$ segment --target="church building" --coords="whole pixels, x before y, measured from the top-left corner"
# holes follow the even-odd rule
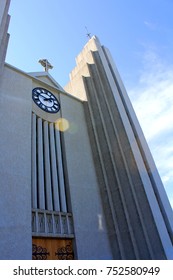
[[[60,260],[64,259],[87,260],[144,260],[173,259],[173,217],[171,207],[153,159],[142,131],[117,69],[107,48],[103,47],[96,35],[90,39],[76,59],[76,66],[70,74],[70,80],[64,89],[59,84],[48,72],[52,67],[47,59],[39,60],[46,71],[40,72],[28,73],[4,62],[9,38],[8,30],[9,20],[8,11],[11,0],[0,0],[0,153],[0,237],[1,259],[39,260]]]

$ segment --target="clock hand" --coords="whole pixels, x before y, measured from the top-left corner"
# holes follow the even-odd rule
[[[45,99],[50,99],[51,97],[44,93],[43,93],[39,95]],[[46,96],[45,97],[45,95],[46,95]]]
[[[44,101],[47,101],[52,102],[52,99],[50,98],[44,98]]]

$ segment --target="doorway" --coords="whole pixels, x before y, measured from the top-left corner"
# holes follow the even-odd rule
[[[35,260],[73,260],[74,258],[73,245],[72,239],[49,238],[36,237],[35,236],[32,240],[32,259]]]

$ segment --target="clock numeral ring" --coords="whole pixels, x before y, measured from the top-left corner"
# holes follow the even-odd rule
[[[35,104],[41,109],[49,113],[57,113],[60,109],[60,105],[56,97],[49,91],[43,88],[37,87],[32,90],[32,98]]]

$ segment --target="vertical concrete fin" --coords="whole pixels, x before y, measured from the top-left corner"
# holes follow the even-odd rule
[[[1,75],[2,74],[5,60],[7,49],[9,38],[9,34],[7,33],[10,19],[10,17],[8,14],[9,7],[10,3],[10,0],[0,0],[0,8],[1,6],[0,15],[0,77]]]

